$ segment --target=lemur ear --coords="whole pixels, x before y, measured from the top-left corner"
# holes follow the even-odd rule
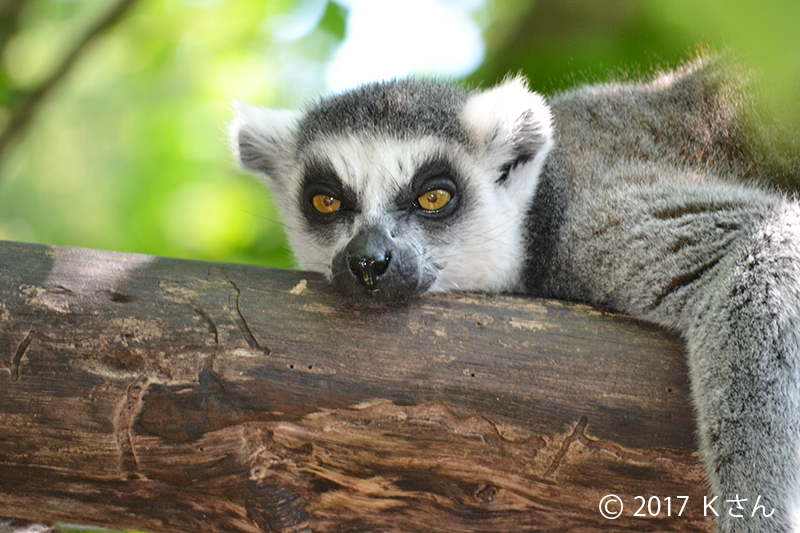
[[[274,180],[278,180],[283,172],[291,165],[297,137],[297,131],[301,113],[288,110],[277,110],[253,106],[238,102],[236,106],[236,116],[229,130],[229,134],[234,154],[243,169],[251,172],[263,174]]]
[[[525,78],[520,77],[508,78],[501,84],[491,89],[476,94],[469,99],[463,110],[462,119],[474,141],[480,146],[486,149],[487,155],[496,156],[505,164],[516,165],[533,159],[540,154],[542,160],[551,146],[553,137],[551,113],[544,99],[536,93],[529,90]]]

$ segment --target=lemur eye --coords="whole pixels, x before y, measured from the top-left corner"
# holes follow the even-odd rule
[[[451,193],[443,189],[436,189],[427,192],[417,198],[417,202],[420,208],[427,211],[436,211],[441,209],[449,203],[451,199]]]
[[[317,211],[324,214],[330,214],[339,210],[341,206],[341,201],[335,197],[319,194],[312,197],[312,204]]]

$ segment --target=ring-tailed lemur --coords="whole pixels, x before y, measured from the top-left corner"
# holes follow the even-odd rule
[[[233,147],[243,168],[266,176],[283,212],[295,253],[303,267],[325,273],[345,296],[394,303],[427,293],[451,290],[517,292],[598,304],[679,331],[687,344],[692,392],[698,418],[702,450],[713,493],[721,502],[736,497],[775,511],[740,519],[724,514],[717,520],[721,531],[800,531],[800,204],[757,183],[774,172],[800,177],[798,170],[769,157],[746,124],[744,99],[716,60],[702,60],[647,82],[585,86],[551,99],[549,105],[518,77],[487,91],[469,91],[440,82],[405,79],[370,84],[324,99],[301,113],[240,106],[231,131]]]

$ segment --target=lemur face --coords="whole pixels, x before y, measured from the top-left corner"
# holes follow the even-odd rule
[[[282,211],[295,254],[304,268],[325,273],[344,296],[379,302],[400,302],[425,293],[457,289],[489,291],[513,290],[517,286],[525,252],[524,233],[525,214],[536,187],[538,175],[551,142],[550,113],[540,96],[528,92],[521,80],[514,80],[488,92],[468,93],[444,84],[407,80],[369,85],[322,101],[303,114],[241,106],[231,132],[235,151],[244,168],[266,175]]]

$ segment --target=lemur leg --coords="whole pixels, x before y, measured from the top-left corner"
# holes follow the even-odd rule
[[[698,417],[701,446],[710,477],[712,494],[717,496],[718,523],[724,532],[762,531],[767,532],[800,531],[800,208],[795,202],[778,204],[767,217],[753,228],[731,270],[716,272],[713,280],[696,298],[684,335],[687,343],[692,389]]]
[[[629,183],[593,196],[574,206],[563,229],[566,242],[577,243],[561,259],[562,270],[573,278],[554,285],[565,287],[579,279],[584,294],[563,295],[586,299],[680,331],[687,344],[691,382],[703,455],[721,532],[775,532],[800,531],[800,205],[748,188],[717,185]]]

